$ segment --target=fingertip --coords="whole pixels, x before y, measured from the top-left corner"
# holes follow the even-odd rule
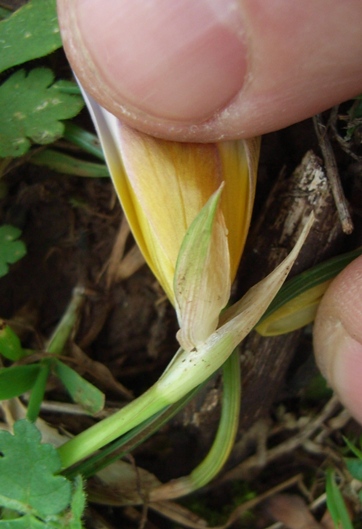
[[[102,83],[113,97],[127,107],[134,108],[151,118],[182,123],[195,123],[204,121],[229,102],[242,87],[246,70],[245,34],[237,0],[197,0],[182,0],[176,3],[165,0],[134,0],[130,2],[123,0],[73,0],[73,4],[60,0],[59,4],[74,14],[69,20],[73,26],[73,39],[78,36],[78,45],[68,49],[70,60],[78,66],[76,55],[83,54],[87,59],[81,74],[83,82],[88,83],[83,75],[92,76]],[[62,7],[59,14],[64,15]]]
[[[334,280],[324,297],[319,308],[314,329],[314,346],[317,363],[331,386],[337,393],[341,401],[358,421],[362,424],[362,326],[362,256],[352,263]]]
[[[362,16],[361,0],[342,2],[338,0],[305,0],[301,3],[284,0],[198,0],[182,0],[175,2],[164,0],[58,0],[59,18],[66,51],[75,72],[88,92],[103,106],[130,125],[152,135],[180,141],[215,141],[255,136],[278,129],[307,118],[359,93],[362,89],[360,21]]]

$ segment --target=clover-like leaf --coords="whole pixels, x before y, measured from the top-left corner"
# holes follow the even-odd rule
[[[81,96],[64,93],[64,80],[61,89],[54,85],[54,74],[50,69],[42,68],[35,68],[27,74],[24,70],[20,70],[7,79],[0,87],[0,157],[14,157],[23,155],[30,147],[32,141],[39,144],[50,144],[63,135],[64,125],[61,120],[72,118],[83,108],[83,100]]]
[[[17,240],[21,234],[21,230],[13,226],[9,225],[2,225],[0,228],[0,278],[8,273],[8,264],[12,264],[16,262],[22,258],[26,253],[26,249],[25,245],[21,240]]]
[[[50,53],[61,46],[61,41],[56,10],[56,0],[32,0],[0,23],[0,40],[1,44],[0,65],[0,73],[10,67],[41,57]]]
[[[14,436],[5,431],[0,431],[0,451],[2,455],[0,459],[0,506],[14,510],[24,515],[34,515],[42,519],[56,515],[68,507],[71,500],[72,487],[70,482],[64,477],[55,474],[61,470],[61,463],[56,449],[51,444],[41,444],[41,434],[33,424],[25,420],[14,423]]]

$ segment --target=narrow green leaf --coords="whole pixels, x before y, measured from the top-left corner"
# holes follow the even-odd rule
[[[37,378],[40,369],[40,365],[30,364],[32,365],[16,366],[0,369],[0,400],[8,399],[19,396],[28,391],[32,388]]]
[[[86,152],[96,157],[104,162],[105,160],[104,154],[99,141],[98,137],[94,134],[87,131],[72,122],[65,122],[64,138],[81,148]]]
[[[39,414],[40,410],[41,404],[43,400],[47,382],[50,371],[50,362],[44,362],[39,365],[39,372],[32,388],[31,394],[28,406],[27,415],[27,419],[32,422],[36,420]]]
[[[0,22],[0,40],[1,44],[0,65],[0,72],[12,67],[48,54],[61,47],[62,43],[57,19],[56,4],[56,0],[32,0],[4,20]]]
[[[222,409],[219,427],[212,446],[209,452],[203,461],[194,469],[190,475],[190,480],[194,491],[210,482],[221,470],[229,456],[234,445],[235,438],[237,433],[240,412],[241,398],[241,381],[240,370],[239,349],[236,349],[225,362],[223,366],[223,386]]]
[[[334,473],[330,468],[327,473],[326,487],[327,501],[327,507],[330,513],[336,528],[337,529],[353,529],[353,528],[345,503],[342,495],[335,481],[334,477]]]
[[[11,328],[5,321],[0,319],[0,354],[6,358],[15,362],[28,355],[23,349],[20,340],[13,330]]]
[[[60,152],[53,149],[47,149],[37,153],[32,156],[29,161],[34,164],[40,166],[45,166],[52,170],[63,174],[67,174],[82,177],[90,177],[94,178],[105,177],[109,177],[109,172],[105,164],[100,164],[82,160]]]
[[[59,377],[74,401],[79,404],[90,413],[93,414],[97,413],[102,410],[104,403],[104,394],[89,382],[84,379],[75,371],[60,361],[57,360],[54,366],[55,373]]]
[[[68,94],[77,95],[81,95],[81,91],[78,84],[75,82],[63,80],[58,81],[53,84],[54,89],[58,90],[63,93]]]
[[[84,293],[84,289],[76,287],[73,291],[71,300],[66,309],[66,310],[48,342],[46,349],[50,354],[58,355],[62,353],[66,343],[74,329],[79,317],[79,312],[85,300]]]
[[[355,446],[348,438],[344,437],[343,438],[346,444],[352,453],[361,460],[362,460],[362,451]]]
[[[226,361],[223,366],[223,386],[222,407],[221,416],[217,432],[211,448],[206,456],[196,468],[188,475],[175,480],[168,484],[162,485],[150,493],[150,501],[156,501],[176,498],[190,493],[204,486],[212,480],[221,470],[228,458],[234,445],[235,439],[237,432],[240,412],[241,394],[240,368],[239,361],[239,351],[237,348]]]

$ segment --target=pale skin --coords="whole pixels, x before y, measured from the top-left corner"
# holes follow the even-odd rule
[[[362,0],[354,0],[212,0],[57,0],[64,43],[72,67],[88,91],[105,107],[127,123],[147,133],[169,139],[205,142],[254,136],[282,128],[362,93]],[[319,308],[314,331],[314,343],[317,362],[333,388],[358,421],[362,423],[362,256],[348,266],[331,285]]]

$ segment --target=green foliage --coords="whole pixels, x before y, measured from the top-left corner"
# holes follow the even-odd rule
[[[60,80],[54,83],[54,75],[51,70],[44,68],[36,68],[27,73],[25,70],[15,71],[0,87],[0,158],[17,157],[27,153],[32,142],[43,145],[51,143],[62,136],[64,129],[62,120],[74,117],[83,108],[83,101],[78,90],[73,82]],[[2,52],[0,56],[0,72],[34,59],[45,56],[61,46],[61,41],[56,10],[56,0],[31,0],[27,4],[0,22],[0,41],[2,45]]]
[[[46,389],[47,380],[50,374],[57,376],[61,381],[74,401],[80,405],[89,413],[94,414],[100,411],[104,405],[104,395],[100,390],[84,379],[74,370],[60,361],[57,356],[63,353],[68,339],[77,321],[78,310],[84,299],[81,289],[75,289],[72,299],[46,347],[48,355],[43,358],[39,363],[23,365],[15,365],[0,370],[0,400],[8,399],[20,395],[31,390],[27,418],[33,421],[37,418]],[[0,319],[0,353],[9,360],[17,361],[36,351],[23,349],[20,340],[12,330],[4,321]]]
[[[65,174],[70,174],[74,176],[89,177],[110,177],[109,172],[104,160],[104,155],[97,136],[68,121],[65,124],[65,128],[63,138],[71,142],[74,150],[74,145],[78,147],[83,151],[101,160],[104,163],[96,163],[80,159],[68,154],[63,153],[50,148],[36,153],[30,158],[30,162],[36,165],[46,166],[55,171]],[[58,82],[55,86],[59,86]]]
[[[8,324],[0,319],[0,353],[6,358],[13,361],[17,361],[27,355],[26,351],[22,348],[20,340],[18,337]]]
[[[332,394],[332,390],[328,385],[325,378],[319,373],[315,374],[306,386],[303,391],[303,398],[308,401],[319,402],[323,399],[331,398]]]
[[[0,40],[1,44],[0,65],[0,72],[12,67],[48,54],[61,47],[61,41],[56,10],[56,0],[32,0],[25,5],[10,16],[0,22]]]
[[[349,457],[344,459],[346,465],[348,470],[354,479],[362,482],[362,451],[358,448],[350,441],[346,437],[344,439],[350,451],[356,456],[355,458]],[[358,493],[360,502],[362,503],[362,489]]]
[[[73,483],[58,474],[61,469],[60,459],[56,450],[51,444],[41,444],[41,435],[35,426],[24,419],[14,424],[14,436],[5,431],[0,431],[0,449],[2,456],[0,460],[0,504],[3,509],[0,527],[25,529],[32,528],[55,528],[68,527],[72,529],[81,528],[81,518],[85,501],[80,477]]]
[[[0,7],[0,72],[4,81],[0,86],[0,177],[10,162],[11,158],[25,154],[34,143],[44,145],[52,143],[63,135],[65,125],[61,121],[73,117],[83,108],[83,100],[75,83],[63,80],[56,80],[53,72],[46,68],[25,69],[6,72],[9,69],[46,55],[61,47],[61,41],[56,11],[56,0],[32,0],[13,13]],[[85,500],[82,479],[78,476],[71,481],[60,475],[61,463],[57,450],[51,445],[41,443],[41,436],[35,426],[27,421],[20,421],[14,424],[14,435],[0,430],[0,529],[46,529],[81,529]],[[100,391],[58,360],[54,353],[44,357],[39,363],[13,366],[0,369],[0,399],[6,399],[31,391],[28,409],[28,417],[35,421],[40,408],[49,374],[57,374],[80,404],[86,402],[87,410],[97,411],[103,406],[104,396]],[[26,254],[25,244],[19,240],[22,231],[12,226],[0,226],[0,277],[8,273],[8,265],[16,262]],[[34,352],[23,349],[19,338],[6,323],[0,320],[0,354],[9,361],[16,362]],[[105,172],[104,166],[98,165],[89,169]]]
[[[94,386],[83,378],[75,371],[63,363],[59,360],[57,360],[54,366],[54,371],[65,386],[73,401],[79,404],[90,413],[94,414],[100,411],[104,405],[104,394],[101,392]]]
[[[26,74],[25,70],[20,70],[7,79],[0,87],[0,157],[13,157],[20,156],[27,152],[31,144],[30,140],[39,144],[50,144],[63,135],[64,125],[61,121],[72,117],[78,113],[84,105],[81,96],[72,96],[61,91],[53,85],[54,75],[51,70],[44,68],[36,68]]]
[[[333,520],[336,529],[353,529],[353,528],[345,503],[342,495],[337,485],[334,473],[330,468],[327,473],[326,487],[327,501],[327,506]]]
[[[29,405],[29,413],[28,418],[32,420],[36,419],[45,390],[48,377],[50,373],[57,375],[66,388],[73,400],[84,408],[89,413],[94,414],[102,410],[104,403],[104,395],[100,390],[80,376],[78,373],[55,358],[50,357],[43,359],[41,363],[15,366],[0,369],[0,400],[4,400],[19,396],[29,391],[32,391],[31,398]]]
[[[0,228],[0,277],[5,276],[8,272],[8,264],[13,264],[22,258],[26,253],[26,248],[23,242],[17,239],[21,236],[21,230],[11,225],[2,225]],[[0,140],[0,151],[1,149],[1,138]],[[1,123],[0,128],[1,130]]]
[[[29,364],[31,365],[16,366],[0,369],[0,400],[8,399],[19,396],[28,391],[32,388],[38,376],[40,368],[39,364]]]
[[[57,151],[52,149],[47,149],[38,153],[37,153],[31,157],[31,163],[41,166],[46,166],[53,170],[63,174],[69,174],[73,176],[98,178],[103,177],[109,177],[109,172],[105,164],[101,164],[82,160],[66,154]]]

